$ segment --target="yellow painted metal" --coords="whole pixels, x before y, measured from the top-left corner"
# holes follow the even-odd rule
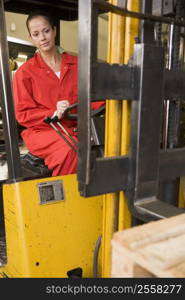
[[[102,251],[102,277],[110,277],[111,246],[111,241],[112,235],[118,228],[118,205],[119,197],[118,193],[112,193],[104,195],[103,208],[103,228]],[[108,100],[106,106],[106,120],[105,143],[105,156],[113,156],[120,155],[121,143],[121,123],[122,101]],[[108,63],[123,63],[124,55],[123,46],[124,48],[124,30],[125,18],[118,16],[114,14],[109,14],[109,26],[108,33],[109,31],[108,42]],[[111,0],[110,3],[116,5],[118,1]]]
[[[130,227],[131,219],[124,193],[115,193],[111,194],[105,195],[103,205],[103,229],[102,252],[102,277],[110,277],[111,259],[111,243],[112,235],[115,231]],[[105,155],[108,156],[123,155],[127,153],[129,144],[130,122],[130,108],[127,101],[121,101],[109,100],[106,105],[106,122]],[[127,63],[133,52],[134,37],[138,36],[138,21],[130,18],[123,17],[113,14],[109,14],[109,22],[108,63]],[[128,0],[128,8],[137,11],[139,6],[139,1],[135,0]],[[111,4],[117,5],[117,0],[109,0]]]
[[[179,191],[179,195],[178,204],[179,208],[184,208],[185,206],[185,177],[181,177],[180,180]]]
[[[16,277],[20,278],[31,277],[51,277],[67,277],[67,271],[79,267],[83,268],[83,277],[93,277],[93,256],[96,242],[98,238],[102,233],[102,196],[98,196],[89,198],[84,198],[79,195],[76,175],[68,175],[61,177],[54,177],[7,184],[3,185],[3,191],[7,253],[7,264],[0,268],[0,272],[1,276]],[[39,199],[38,184],[42,182],[49,182],[59,180],[63,182],[65,199],[62,201],[50,202],[50,204],[40,204]]]
[[[130,58],[132,57],[134,48],[135,38],[138,37],[139,31],[139,23],[138,19],[127,17],[125,21],[125,33],[124,56],[124,64],[127,64]],[[128,149],[130,141],[130,102],[125,100],[124,102],[123,100],[122,111],[122,122],[121,145],[121,155],[124,155],[128,153]],[[128,207],[127,201],[124,192],[120,192],[119,199],[119,218],[118,229],[121,230],[128,228],[131,226],[131,216]],[[139,11],[140,7],[140,1],[138,0],[128,0],[127,5],[127,9],[128,9],[132,11]]]

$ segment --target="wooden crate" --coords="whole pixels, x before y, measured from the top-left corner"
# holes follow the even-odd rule
[[[126,277],[160,277],[185,278],[185,213],[177,216],[141,225],[115,233],[112,240],[112,254],[111,277],[117,278]]]

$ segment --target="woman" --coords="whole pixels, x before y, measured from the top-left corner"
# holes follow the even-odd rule
[[[62,117],[64,110],[70,105],[77,101],[77,57],[69,54],[63,51],[59,51],[55,44],[56,29],[50,16],[42,12],[37,12],[29,14],[26,24],[31,40],[38,50],[35,55],[20,67],[16,72],[13,79],[13,87],[15,103],[15,110],[17,121],[26,128],[22,133],[22,137],[28,149],[31,153],[44,159],[45,163],[52,172],[53,176],[75,173],[77,166],[77,156],[75,151],[51,128],[49,124],[43,123],[46,117],[56,115],[62,125],[75,140],[77,140],[76,133],[76,122]],[[93,108],[97,108],[102,103],[96,103]]]

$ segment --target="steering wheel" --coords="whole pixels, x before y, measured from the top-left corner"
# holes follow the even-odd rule
[[[71,113],[71,110],[78,107],[78,103],[75,103],[66,108],[63,114],[63,118],[64,117],[68,118],[66,119],[77,120],[77,118],[78,114],[76,113]],[[91,110],[91,117],[97,116],[102,114],[103,112],[104,114],[105,108],[105,104],[103,105],[97,109]]]

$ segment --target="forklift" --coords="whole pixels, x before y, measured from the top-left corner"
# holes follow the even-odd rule
[[[17,126],[14,115],[8,59],[8,50],[6,38],[5,21],[4,10],[28,13],[33,8],[33,1],[16,1],[1,1],[0,13],[1,43],[1,101],[4,139],[6,148],[8,168],[8,179],[1,183],[2,192],[1,201],[1,260],[0,277],[16,277],[20,278],[41,277],[93,277],[93,269],[96,262],[96,243],[102,231],[102,196],[97,196],[87,200],[78,193],[76,174],[59,177],[46,177],[45,174],[38,173],[38,162],[35,173],[33,164],[28,171],[28,161],[22,160],[19,152]],[[40,5],[54,11],[56,15],[62,19],[73,20],[77,19],[77,4],[73,0],[68,7],[65,0],[61,7],[57,3],[50,5],[50,1],[40,1]]]
[[[21,162],[18,144],[17,126],[14,114],[9,69],[4,10],[26,13],[36,1],[0,1],[0,93],[3,124],[9,176],[7,180],[1,182],[1,207],[0,276],[13,278],[48,277],[111,277],[111,241],[113,233],[140,224],[184,213],[184,200],[181,180],[185,174],[184,110],[185,86],[184,57],[185,29],[185,8],[182,0],[157,1],[145,0],[88,0],[52,1],[39,1],[39,5],[52,9],[58,19],[79,20],[78,125],[78,174],[53,177],[36,175],[29,176],[29,170],[24,176],[25,166]],[[92,144],[92,124],[91,101],[106,100],[105,119],[105,138],[103,155],[98,155]],[[98,29],[98,19],[100,14],[108,15],[108,53],[107,62],[99,61],[97,57]]]

